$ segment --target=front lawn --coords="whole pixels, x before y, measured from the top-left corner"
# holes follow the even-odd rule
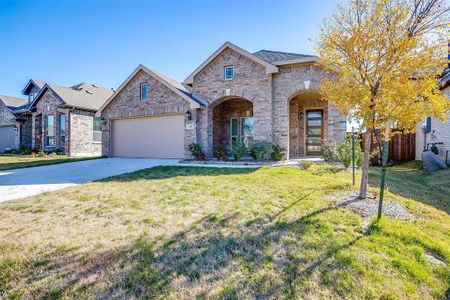
[[[334,196],[352,189],[350,173],[323,166],[314,166],[307,170],[289,167],[266,167],[258,169],[222,169],[187,167],[158,167],[29,198],[0,204],[0,298],[167,298],[171,299],[312,298],[428,298],[442,299],[449,288],[450,272],[450,217],[446,212],[450,203],[440,210],[417,199],[408,199],[388,192],[385,198],[399,201],[420,218],[414,222],[386,218],[378,225],[367,225],[364,219],[347,208],[333,205],[339,199]]]
[[[25,155],[10,155],[2,154],[0,157],[0,170],[8,170],[13,169],[30,167],[55,164],[61,163],[72,162],[85,160],[98,158],[100,157],[71,157],[63,155],[48,155],[41,157],[37,156]]]

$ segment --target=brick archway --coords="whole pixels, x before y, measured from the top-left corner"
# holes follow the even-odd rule
[[[213,127],[212,134],[212,144],[213,150],[216,148],[220,148],[227,151],[229,150],[233,141],[241,141],[245,143],[250,143],[253,138],[253,103],[245,98],[239,97],[228,97],[218,100],[212,108],[212,123]]]

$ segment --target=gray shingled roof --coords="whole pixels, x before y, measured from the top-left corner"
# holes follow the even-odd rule
[[[280,61],[284,61],[302,58],[309,57],[313,57],[313,55],[308,55],[292,53],[276,51],[266,50],[261,50],[254,53],[252,54],[270,63],[278,62]]]
[[[52,84],[47,84],[67,105],[82,108],[93,110],[98,110],[103,104],[113,93],[111,89],[100,87],[93,84],[84,82],[71,87],[64,87]]]
[[[33,101],[32,105],[33,107],[38,100],[39,102],[40,95],[44,94],[44,89],[49,88],[55,92],[65,103],[66,105],[84,109],[94,110],[98,110],[114,92],[110,89],[102,87],[89,83],[84,82],[70,87],[65,87],[49,83],[46,83],[44,87],[38,97]]]
[[[7,106],[11,108],[16,108],[24,105],[28,103],[27,99],[9,96],[4,95],[0,95],[0,100]]]

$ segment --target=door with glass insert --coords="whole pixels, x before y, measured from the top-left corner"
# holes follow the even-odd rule
[[[322,155],[321,147],[321,143],[323,136],[323,110],[307,110],[306,113],[306,155]]]

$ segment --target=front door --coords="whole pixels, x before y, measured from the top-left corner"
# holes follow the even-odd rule
[[[323,110],[319,110],[307,110],[306,113],[306,155],[319,156],[322,154],[321,147],[321,143],[323,136]]]

